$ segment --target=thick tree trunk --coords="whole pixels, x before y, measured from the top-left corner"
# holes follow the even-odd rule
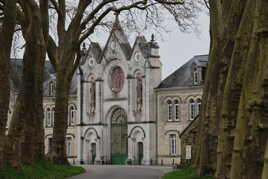
[[[32,14],[29,20],[23,27],[23,33],[26,43],[26,47],[24,55],[23,68],[22,88],[19,95],[12,118],[8,139],[8,145],[6,149],[9,164],[14,167],[18,167],[21,163],[32,163],[36,158],[44,155],[44,140],[43,117],[43,77],[44,65],[46,54],[47,41],[46,40],[48,31],[43,29],[46,21],[42,16],[46,16],[46,13],[41,14],[38,4],[29,6],[26,3],[21,6],[26,9],[30,7],[32,11],[27,12]],[[42,1],[39,7],[46,7],[46,1]]]
[[[59,66],[57,70],[56,90],[56,94],[55,115],[55,119],[53,131],[53,139],[51,156],[54,163],[59,164],[69,164],[66,154],[66,147],[65,142],[66,138],[68,115],[68,101],[70,85],[71,81],[65,71],[67,67],[61,67]]]
[[[2,26],[0,30],[0,84],[1,82],[0,89],[0,169],[4,164],[4,147],[6,139],[6,135],[5,135],[8,116],[9,105],[10,89],[10,82],[9,78],[10,66],[9,64],[11,48],[13,35],[16,21],[16,0],[10,0],[5,4],[4,11],[4,18]]]
[[[242,17],[240,14],[241,22],[237,31],[233,49],[230,57],[231,61],[223,95],[223,103],[221,112],[220,127],[220,134],[219,134],[217,150],[218,150],[217,162],[217,166],[215,178],[230,178],[230,169],[231,157],[233,145],[233,132],[235,127],[241,93],[242,83],[244,75],[243,63],[247,57],[247,52],[249,48],[249,43],[251,39],[251,36],[253,24],[252,21],[247,20],[253,18],[253,10],[245,11],[241,10],[239,13],[244,12]],[[254,7],[254,3],[252,1],[248,1],[247,7]],[[234,10],[237,11],[238,7],[235,7]],[[239,4],[239,6],[243,6],[245,4]]]
[[[268,53],[268,4],[267,0],[244,0],[222,1],[215,1],[211,0],[211,35],[212,39],[207,76],[204,92],[200,128],[200,140],[199,157],[195,160],[199,162],[200,174],[207,174],[206,170],[213,171],[215,167],[212,158],[217,161],[215,174],[215,178],[220,179],[224,179],[228,178],[233,179],[261,179],[265,147],[268,137],[268,124],[267,120],[268,112]],[[214,143],[209,139],[213,135],[213,131],[218,136],[218,140]],[[217,154],[215,159],[214,152],[217,148]],[[222,28],[218,23],[224,24]]]
[[[11,123],[8,138],[8,143],[7,154],[9,160],[9,164],[14,167],[18,167],[20,164],[20,162],[27,163],[32,163],[34,159],[45,154],[43,152],[44,143],[43,132],[44,134],[43,123],[43,74],[45,55],[46,50],[45,43],[37,44],[33,41],[28,40],[24,56],[23,73],[23,86],[21,90],[16,104]]]

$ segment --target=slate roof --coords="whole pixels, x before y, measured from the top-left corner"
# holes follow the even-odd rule
[[[194,63],[198,66],[205,67],[207,66],[208,60],[208,55],[197,55],[199,56],[195,56],[178,69],[177,70],[162,81],[157,88],[157,89],[166,88],[185,87],[191,87],[195,86],[193,84],[192,78],[193,80],[191,68]]]
[[[11,73],[10,71],[11,77],[11,90],[18,92],[20,89],[22,85],[23,64],[23,60],[21,59],[11,59],[10,63],[11,65]],[[49,61],[45,61],[44,77],[44,81],[43,85],[44,89],[44,96],[48,96],[49,92],[48,90],[49,90],[48,86],[49,82],[56,79],[56,75],[54,71],[52,66]],[[76,95],[77,87],[77,76],[76,72],[71,83],[70,95]]]

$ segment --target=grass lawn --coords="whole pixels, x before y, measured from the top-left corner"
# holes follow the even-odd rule
[[[30,166],[28,165],[23,165],[21,169],[8,168],[4,170],[0,176],[1,179],[64,179],[64,178],[80,174],[85,172],[85,169],[84,169],[80,167],[71,166],[59,165],[55,165],[48,161],[44,160],[39,160],[34,163],[35,164]]]
[[[162,179],[212,179],[212,177],[199,177],[195,175],[195,169],[188,167],[189,168],[178,169],[171,172],[165,174]]]

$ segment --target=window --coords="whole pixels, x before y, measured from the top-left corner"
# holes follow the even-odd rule
[[[199,115],[201,108],[201,99],[199,98],[197,99],[196,108],[196,115]]]
[[[167,102],[168,106],[168,121],[172,121],[172,103],[169,99]]]
[[[170,151],[170,155],[176,155],[176,135],[174,134],[170,134],[169,137],[169,141]]]
[[[55,94],[55,82],[51,81],[49,84],[49,96],[54,96]]]
[[[52,138],[48,138],[48,152],[51,152],[52,146]]]
[[[198,71],[196,67],[194,68],[193,77],[193,83],[194,85],[198,85]]]
[[[54,126],[54,122],[55,114],[55,107],[53,107],[51,113],[51,126]]]
[[[67,156],[71,156],[72,154],[72,138],[71,137],[67,137],[66,142],[66,154]]]
[[[207,70],[206,67],[202,67],[202,73],[201,71],[202,77],[202,81],[205,81],[206,73]]]
[[[46,121],[46,126],[49,127],[51,126],[51,112],[50,108],[47,108],[46,112],[46,116],[47,120]]]
[[[180,111],[179,106],[179,101],[177,100],[174,101],[175,107],[175,121],[179,121],[180,112],[179,109]]]
[[[71,126],[75,124],[76,114],[76,110],[74,106],[71,106],[69,109],[69,116],[68,125]]]
[[[193,99],[190,99],[189,102],[189,119],[192,120],[195,118],[195,103]]]

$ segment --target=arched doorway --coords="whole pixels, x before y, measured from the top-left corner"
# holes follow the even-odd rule
[[[127,161],[128,153],[128,144],[127,125],[127,116],[123,108],[118,108],[114,110],[111,117],[111,158],[112,164],[115,164],[120,165],[125,164],[126,159]]]

